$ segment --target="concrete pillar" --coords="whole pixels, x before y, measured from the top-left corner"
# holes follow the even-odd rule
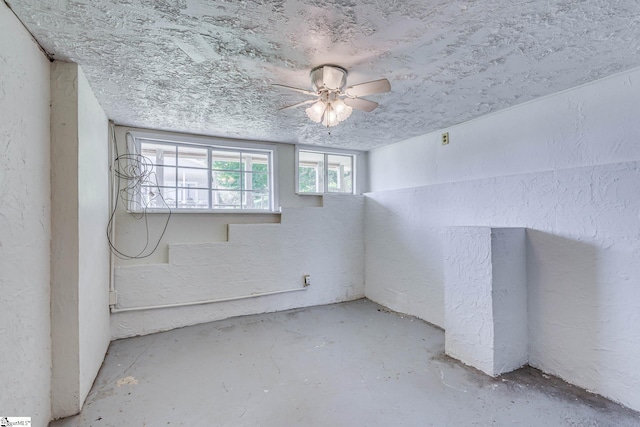
[[[521,228],[453,227],[448,229],[445,244],[445,350],[446,354],[482,371],[491,376],[496,376],[516,369],[528,363],[528,343],[525,230]]]
[[[51,66],[51,262],[51,414],[54,419],[74,415],[80,411],[104,358],[110,339],[108,298],[109,280],[109,252],[105,234],[109,216],[108,193],[108,121],[80,68],[75,64],[55,61]]]

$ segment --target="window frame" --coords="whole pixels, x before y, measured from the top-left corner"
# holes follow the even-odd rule
[[[294,173],[295,177],[294,190],[295,194],[302,196],[308,195],[315,196],[328,194],[345,195],[355,195],[359,194],[358,187],[359,183],[357,177],[358,168],[363,152],[351,150],[333,149],[328,149],[324,147],[301,145],[296,145],[295,150],[295,164]],[[299,166],[300,168],[300,151],[320,154],[324,155],[323,186],[323,192],[301,192],[299,187],[300,183]],[[328,188],[328,177],[329,171],[328,156],[333,155],[351,157],[352,177],[352,192],[331,192]]]
[[[268,173],[269,203],[269,209],[223,208],[193,208],[179,207],[176,202],[176,207],[165,207],[161,208],[155,207],[142,208],[140,191],[136,194],[137,199],[131,201],[127,207],[128,213],[139,213],[143,212],[152,213],[202,213],[235,214],[276,214],[280,213],[277,173],[278,148],[276,144],[254,141],[229,139],[212,137],[139,131],[129,131],[126,138],[127,150],[131,153],[141,153],[141,142],[164,144],[176,147],[176,153],[180,147],[207,149],[207,162],[208,186],[205,190],[209,193],[208,202],[209,206],[213,206],[211,192],[214,191],[212,176],[213,172],[211,156],[213,151],[227,151],[235,153],[253,153],[267,155],[269,167]],[[241,195],[247,191],[242,184],[239,191]],[[180,167],[178,157],[176,157],[176,173]],[[180,187],[175,187],[176,191],[180,191]],[[242,169],[238,173],[243,174]]]

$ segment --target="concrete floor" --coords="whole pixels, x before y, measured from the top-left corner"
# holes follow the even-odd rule
[[[443,355],[444,345],[443,331],[414,318],[393,313],[367,300],[238,318],[194,326],[152,335],[121,340],[111,343],[106,359],[80,415],[52,423],[54,427],[86,426],[450,426],[640,426],[640,415],[600,397],[590,394],[531,368],[525,368],[497,379],[490,378]]]

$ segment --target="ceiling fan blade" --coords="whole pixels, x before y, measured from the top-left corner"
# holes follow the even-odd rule
[[[353,108],[357,110],[366,111],[364,112],[369,112],[378,107],[378,103],[371,101],[363,99],[357,98],[345,98],[344,103]]]
[[[341,89],[345,76],[345,72],[342,70],[332,66],[324,66],[322,71],[323,85],[327,88],[331,90]]]
[[[300,106],[309,104],[317,102],[317,99],[311,99],[313,100],[308,100],[304,101],[291,105],[283,107],[278,109],[278,111],[281,111],[298,107]]]
[[[275,86],[276,87],[294,91],[297,92],[307,95],[314,96],[318,96],[315,92],[303,89],[288,86],[279,84],[271,84],[271,86]]]
[[[387,92],[391,90],[390,82],[386,79],[381,79],[348,87],[345,92],[348,96],[353,97],[358,97]]]

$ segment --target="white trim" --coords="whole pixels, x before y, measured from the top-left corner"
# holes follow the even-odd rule
[[[207,209],[185,208],[174,208],[170,209],[162,208],[149,208],[143,212],[150,214],[168,214],[170,211],[172,215],[176,214],[180,215],[185,214],[219,213],[222,214],[241,214],[264,215],[281,215],[281,208],[277,208],[278,210],[270,211],[272,210],[226,209]],[[128,213],[137,214],[141,213],[141,211],[128,211]],[[331,193],[334,194],[341,194],[339,193]]]
[[[295,144],[296,151],[300,149],[304,151],[310,151],[320,153],[334,154],[341,155],[359,155],[364,153],[364,151],[351,150],[345,149],[323,147],[319,146],[299,144]]]
[[[245,140],[215,137],[184,134],[163,133],[150,131],[130,130],[126,132],[134,138],[139,138],[156,140],[161,142],[176,143],[196,144],[223,148],[232,147],[261,150],[269,151],[277,149],[277,144],[258,141]]]

